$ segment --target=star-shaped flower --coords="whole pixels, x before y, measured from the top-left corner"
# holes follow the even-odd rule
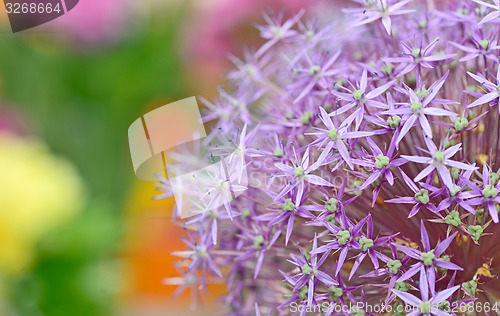
[[[494,11],[491,12],[484,17],[479,23],[479,25],[481,25],[488,22],[500,17],[500,0],[491,0],[495,3],[493,4],[478,0],[472,0],[475,2],[482,5],[493,9]]]
[[[401,155],[405,160],[428,165],[415,177],[414,181],[417,182],[423,179],[435,170],[436,170],[444,184],[451,190],[455,190],[453,182],[449,171],[447,167],[457,168],[463,170],[474,170],[478,169],[476,166],[456,161],[451,159],[461,148],[461,143],[457,144],[445,150],[444,149],[444,144],[438,149],[432,140],[428,138],[424,138],[426,143],[430,157]]]
[[[392,110],[385,111],[384,114],[402,116],[402,118],[405,122],[396,140],[396,148],[399,148],[399,143],[404,137],[415,123],[418,119],[424,133],[428,138],[432,138],[432,130],[426,115],[437,116],[445,116],[454,117],[458,115],[453,112],[443,109],[428,106],[434,99],[436,95],[444,84],[449,72],[447,72],[444,76],[432,85],[428,91],[424,93],[425,89],[424,87],[420,88],[420,92],[407,88],[406,91],[410,99],[410,103],[407,103],[402,107]]]
[[[413,197],[400,197],[384,201],[390,203],[411,204],[415,204],[407,217],[410,218],[417,214],[424,205],[428,209],[437,214],[436,206],[429,201],[436,196],[436,193],[429,195],[429,191],[427,189],[423,189],[419,190],[416,184],[399,168],[404,180],[409,187],[415,194]]]
[[[393,289],[392,291],[404,302],[409,305],[414,307],[414,310],[407,315],[410,316],[427,315],[444,316],[452,316],[453,314],[443,311],[438,308],[439,304],[445,301],[458,290],[461,286],[455,286],[434,294],[429,298],[428,280],[425,272],[421,269],[419,284],[421,299],[409,293],[400,291]]]
[[[482,85],[484,85],[489,92],[483,95],[476,100],[472,103],[467,106],[469,108],[476,107],[476,106],[491,102],[496,100],[498,104],[500,97],[500,68],[499,66],[497,73],[495,80],[496,80],[496,84],[492,82],[487,80],[483,75],[479,74],[475,74],[468,72],[471,77]],[[499,109],[500,112],[500,106]]]
[[[484,162],[482,176],[483,174],[483,184],[482,188],[479,187],[472,182],[464,176],[459,175],[460,179],[465,182],[472,191],[473,198],[467,201],[471,205],[477,205],[486,204],[488,208],[491,217],[495,223],[499,223],[498,213],[494,203],[500,203],[500,184],[496,184],[491,182],[490,173],[486,164]]]
[[[421,223],[421,238],[423,249],[423,251],[421,251],[398,244],[393,244],[402,252],[419,262],[415,264],[396,281],[399,282],[405,281],[413,277],[416,273],[424,271],[427,276],[428,284],[433,295],[435,293],[436,273],[436,266],[450,270],[463,270],[462,268],[455,264],[439,258],[449,246],[458,233],[456,232],[436,245],[435,249],[431,249],[427,231],[422,220]]]
[[[362,137],[371,136],[376,133],[372,131],[355,131],[353,132],[349,131],[349,127],[354,118],[352,117],[343,121],[342,124],[335,124],[331,117],[327,113],[323,107],[320,107],[320,119],[326,127],[326,129],[322,128],[313,128],[318,131],[316,132],[307,133],[307,135],[313,135],[318,138],[310,145],[315,145],[320,148],[324,147],[323,151],[314,165],[316,168],[326,160],[331,153],[332,149],[336,149],[342,158],[349,166],[352,170],[354,168],[352,160],[350,156],[350,152],[347,148],[345,141],[352,139],[357,139]]]
[[[403,7],[412,0],[395,1],[381,0],[380,1],[366,2],[372,5],[365,10],[364,9],[362,14],[360,14],[364,19],[357,23],[353,25],[353,27],[363,25],[381,19],[383,25],[385,29],[390,36],[391,32],[391,16],[401,15],[413,12],[414,10],[403,9]]]
[[[422,45],[410,47],[410,46],[403,42],[401,42],[403,49],[403,57],[387,58],[383,58],[384,62],[395,63],[400,63],[405,67],[398,73],[397,77],[403,76],[419,66],[427,68],[433,68],[430,62],[440,61],[452,58],[457,54],[441,54],[431,55],[431,53],[435,47],[439,40],[439,38],[437,38],[424,47]]]

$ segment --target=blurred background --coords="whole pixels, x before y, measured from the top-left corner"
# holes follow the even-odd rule
[[[189,289],[174,297],[176,286],[162,284],[163,279],[182,275],[173,264],[172,250],[183,250],[182,230],[170,221],[173,200],[152,201],[156,194],[154,184],[135,179],[128,149],[127,128],[135,119],[159,106],[194,95],[212,99],[216,97],[216,86],[224,83],[223,74],[230,65],[227,58],[228,52],[240,56],[243,45],[258,45],[260,40],[252,22],[262,22],[262,11],[285,9],[290,15],[314,0],[163,0],[81,0],[77,7],[58,19],[30,30],[12,34],[4,9],[0,12],[0,315],[13,316],[61,315],[88,316],[112,315],[139,316],[200,314],[189,309],[192,297]],[[225,291],[215,285],[202,300],[206,313],[217,313],[216,297]]]

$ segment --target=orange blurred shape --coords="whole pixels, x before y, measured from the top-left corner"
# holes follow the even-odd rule
[[[188,310],[191,299],[191,290],[187,289],[178,297],[172,297],[177,286],[163,285],[163,279],[181,276],[183,271],[177,271],[174,267],[174,263],[181,258],[171,255],[172,251],[185,250],[186,246],[179,237],[185,235],[184,230],[173,223],[171,217],[175,201],[171,198],[163,200],[152,200],[151,197],[158,194],[150,182],[136,181],[132,189],[127,206],[127,216],[126,235],[124,247],[124,258],[126,262],[128,290],[123,299],[124,304],[129,304],[134,301],[155,301],[161,304],[167,304]],[[224,294],[224,285],[214,285],[209,287],[209,293],[201,297],[205,308],[214,309],[216,298]]]

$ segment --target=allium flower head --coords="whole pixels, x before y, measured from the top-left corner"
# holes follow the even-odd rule
[[[207,144],[221,135],[225,144],[211,150],[215,156],[228,150],[234,153],[229,165],[188,189],[199,190],[205,185],[203,201],[194,204],[196,216],[186,220],[188,251],[175,253],[186,259],[181,265],[190,267],[183,284],[224,282],[228,292],[221,299],[225,314],[242,316],[259,314],[303,315],[315,308],[314,313],[329,315],[383,315],[369,310],[367,304],[410,308],[408,315],[463,315],[453,307],[459,304],[496,302],[500,300],[500,286],[497,276],[500,265],[498,213],[500,202],[500,77],[498,35],[500,31],[498,1],[416,1],[364,0],[347,3],[344,11],[334,5],[333,10],[308,11],[289,17],[284,13],[266,15],[264,26],[258,27],[265,42],[263,47],[245,49],[243,59],[232,57],[236,67],[227,74],[228,84],[216,101],[205,101],[203,118],[213,126]],[[161,179],[159,185],[163,197],[171,196],[169,180]],[[248,185],[238,185],[241,174],[248,174]]]

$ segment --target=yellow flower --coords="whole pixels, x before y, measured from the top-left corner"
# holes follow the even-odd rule
[[[33,256],[33,246],[37,239],[45,233],[63,223],[75,215],[81,207],[83,199],[83,190],[81,181],[76,170],[67,160],[53,156],[43,144],[37,141],[18,137],[8,134],[0,134],[0,274],[15,274],[27,268]]]

